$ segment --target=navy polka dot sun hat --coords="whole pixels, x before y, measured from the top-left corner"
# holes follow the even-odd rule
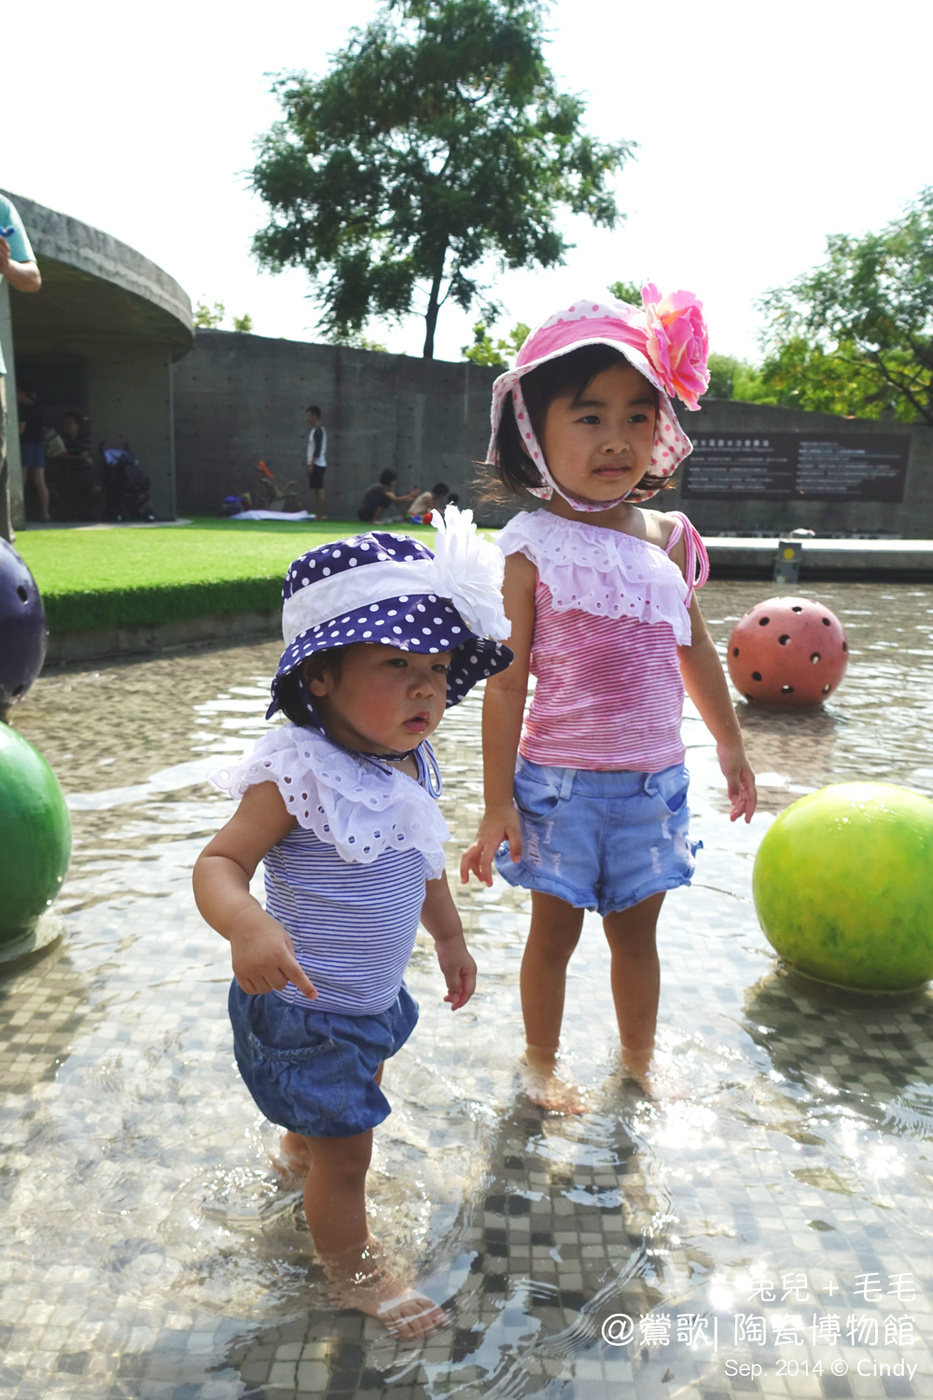
[[[514,656],[502,643],[511,631],[500,596],[505,560],[498,547],[478,535],[470,513],[449,505],[445,513],[433,512],[437,530],[435,553],[414,538],[377,530],[316,547],[291,563],[283,584],[283,635],[286,645],[271,687],[272,699],[266,718],[280,710],[282,680],[316,652],[359,643],[381,643],[421,653],[453,652],[448,678],[447,708],[460,702],[477,682],[507,668]]]

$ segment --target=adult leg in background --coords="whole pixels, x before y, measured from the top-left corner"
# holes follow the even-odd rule
[[[46,481],[44,467],[30,467],[28,471],[28,477],[36,492],[40,511],[40,519],[44,521],[50,521],[50,506],[49,490]]]
[[[6,376],[0,373],[0,537],[11,543],[16,539],[12,523],[9,477],[9,465],[6,453],[7,414],[6,409]]]

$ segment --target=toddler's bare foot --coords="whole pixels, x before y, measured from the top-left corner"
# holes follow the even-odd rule
[[[390,1333],[403,1339],[424,1339],[449,1324],[450,1318],[431,1299],[406,1286],[405,1282],[390,1269],[380,1244],[371,1236],[365,1245],[335,1256],[320,1256],[333,1301],[339,1307],[355,1309],[380,1321]]]
[[[588,1105],[584,1094],[574,1083],[561,1077],[558,1072],[556,1054],[527,1047],[522,1062],[522,1083],[529,1100],[548,1111],[563,1114],[581,1114],[587,1111]]]
[[[269,1154],[270,1163],[280,1178],[280,1186],[282,1190],[295,1190],[303,1187],[310,1164],[303,1142],[299,1135],[286,1131],[282,1138],[278,1155]]]
[[[689,1087],[674,1071],[670,1064],[659,1063],[654,1047],[636,1050],[622,1045],[621,1050],[622,1065],[628,1077],[638,1084],[647,1097],[656,1100],[682,1099],[689,1097]]]

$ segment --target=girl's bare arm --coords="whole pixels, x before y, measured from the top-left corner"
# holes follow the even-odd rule
[[[734,821],[743,816],[746,822],[750,821],[757,804],[757,793],[754,776],[745,753],[743,740],[720,658],[707,629],[694,593],[691,605],[692,642],[690,646],[677,648],[685,689],[715,741],[721,769],[726,779],[731,805],[730,819]]]
[[[686,691],[716,742],[717,754],[731,802],[730,820],[734,821],[743,816],[749,823],[757,805],[757,793],[754,776],[745,753],[743,740],[721,661],[707,629],[694,590],[690,603],[691,646],[678,647],[679,663]],[[671,549],[670,556],[684,574],[686,569],[686,539],[683,535]],[[659,520],[665,543],[674,527],[674,521],[662,515]]]
[[[252,995],[283,989],[288,981],[312,1000],[318,993],[296,960],[290,935],[282,925],[265,911],[249,892],[249,883],[261,859],[295,826],[274,783],[268,781],[248,788],[235,814],[207,846],[194,865],[193,883],[196,903],[204,919],[231,944],[234,976],[242,989]]]
[[[538,570],[524,554],[514,553],[506,558],[503,596],[505,611],[512,626],[508,644],[516,658],[508,668],[487,680],[484,699],[482,727],[485,811],[475,840],[461,860],[461,881],[467,883],[470,871],[489,886],[492,882],[492,860],[500,844],[506,839],[513,861],[520,859],[522,850],[519,820],[512,797],[515,765],[527,692],[530,653],[535,621],[534,595]]]
[[[438,961],[448,989],[445,999],[454,1011],[467,1003],[474,991],[476,984],[476,965],[466,946],[460,916],[453,901],[445,872],[440,878],[427,881],[425,898],[421,913],[421,923],[434,940]]]

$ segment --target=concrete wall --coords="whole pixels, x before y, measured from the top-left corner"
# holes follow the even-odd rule
[[[81,385],[80,401],[55,405],[54,418],[65,408],[81,409],[89,418],[92,445],[128,442],[150,479],[151,506],[158,519],[175,518],[175,480],[172,363],[189,350],[193,337],[190,301],[180,286],[168,274],[133,249],[101,231],[20,196],[10,194],[30,237],[44,282],[38,295],[11,297],[13,340],[17,362],[24,367],[23,380],[42,390],[43,365],[70,359],[76,364],[75,381]]]
[[[474,366],[224,332],[198,330],[193,352],[175,368],[175,414],[178,511],[216,511],[225,495],[255,488],[257,462],[261,457],[281,480],[296,479],[309,506],[304,462],[308,430],[303,413],[308,404],[320,405],[327,438],[326,511],[332,517],[354,518],[361,495],[386,467],[398,472],[401,491],[443,480],[467,502],[476,459],[483,460],[488,442],[490,388],[496,372]]]
[[[489,524],[504,522],[512,511],[476,505],[474,462],[484,459],[488,438],[489,390],[497,372],[463,363],[449,363],[217,331],[197,331],[193,352],[175,368],[175,414],[178,511],[216,511],[225,496],[254,488],[256,463],[261,457],[282,480],[297,480],[306,506],[311,504],[303,466],[307,432],[303,410],[308,403],[320,404],[328,434],[327,514],[352,520],[362,493],[387,466],[398,472],[401,490],[443,480]],[[904,435],[911,444],[903,502],[788,500],[681,500],[681,487],[661,493],[651,504],[662,509],[684,508],[704,533],[743,532],[778,534],[802,526],[824,533],[882,533],[914,538],[933,538],[933,428],[710,400],[698,413],[681,412],[687,434],[760,434],[767,433]]]

